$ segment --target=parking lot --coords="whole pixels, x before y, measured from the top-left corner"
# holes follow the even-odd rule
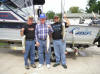
[[[51,63],[51,68],[49,69],[47,69],[45,65],[41,68],[38,69],[38,68],[33,69],[32,67],[30,70],[25,70],[24,67],[24,62],[23,53],[20,51],[14,51],[7,48],[0,48],[0,74],[100,74],[100,48],[96,47],[97,46],[93,46],[91,47],[90,47],[86,49],[81,51],[79,56],[75,58],[75,57],[70,54],[71,55],[67,55],[67,63],[68,69],[63,69],[63,67],[61,66],[57,66],[59,67],[53,68],[52,65],[55,63],[53,62]],[[38,66],[38,62],[36,62],[37,67]]]

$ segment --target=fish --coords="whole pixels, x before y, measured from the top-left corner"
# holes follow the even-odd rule
[[[22,47],[24,51],[25,49],[25,40],[26,36],[24,35],[22,38]]]
[[[65,40],[65,23],[62,23],[62,30],[63,40]]]
[[[50,47],[50,39],[49,34],[47,34],[47,38],[46,43],[47,53]]]

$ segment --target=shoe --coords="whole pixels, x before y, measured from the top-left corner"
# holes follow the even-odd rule
[[[36,65],[35,64],[31,64],[31,67],[36,68]]]
[[[28,67],[26,64],[25,69],[30,69],[29,66]]]
[[[62,65],[64,69],[67,69],[67,65],[65,64],[66,65]]]
[[[47,64],[47,68],[50,69],[50,64]]]
[[[57,63],[52,66],[54,67],[56,67],[61,64],[57,64]]]
[[[41,68],[43,65],[44,64],[40,64],[39,63],[38,68]]]

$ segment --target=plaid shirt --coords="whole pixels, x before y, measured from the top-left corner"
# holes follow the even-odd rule
[[[47,34],[54,32],[53,31],[53,29],[52,28],[48,28],[48,25],[46,24],[37,24],[36,26],[35,33],[35,37],[37,42],[39,38],[40,39],[45,40],[47,38]]]

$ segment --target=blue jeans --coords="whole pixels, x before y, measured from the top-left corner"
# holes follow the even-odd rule
[[[25,65],[29,65],[28,62],[28,57],[30,53],[30,63],[33,64],[34,64],[35,54],[35,41],[34,40],[30,41],[26,40],[25,50],[24,57]]]
[[[62,39],[58,40],[53,40],[54,50],[56,58],[56,63],[59,64],[60,64],[60,60],[63,66],[64,65],[66,64],[66,60],[65,51],[66,47],[65,42],[62,41]]]
[[[47,53],[46,44],[46,40],[39,40],[40,46],[38,48],[39,61],[40,64],[44,64],[44,51],[45,53],[45,58],[46,64],[50,64],[51,49],[49,48]]]

